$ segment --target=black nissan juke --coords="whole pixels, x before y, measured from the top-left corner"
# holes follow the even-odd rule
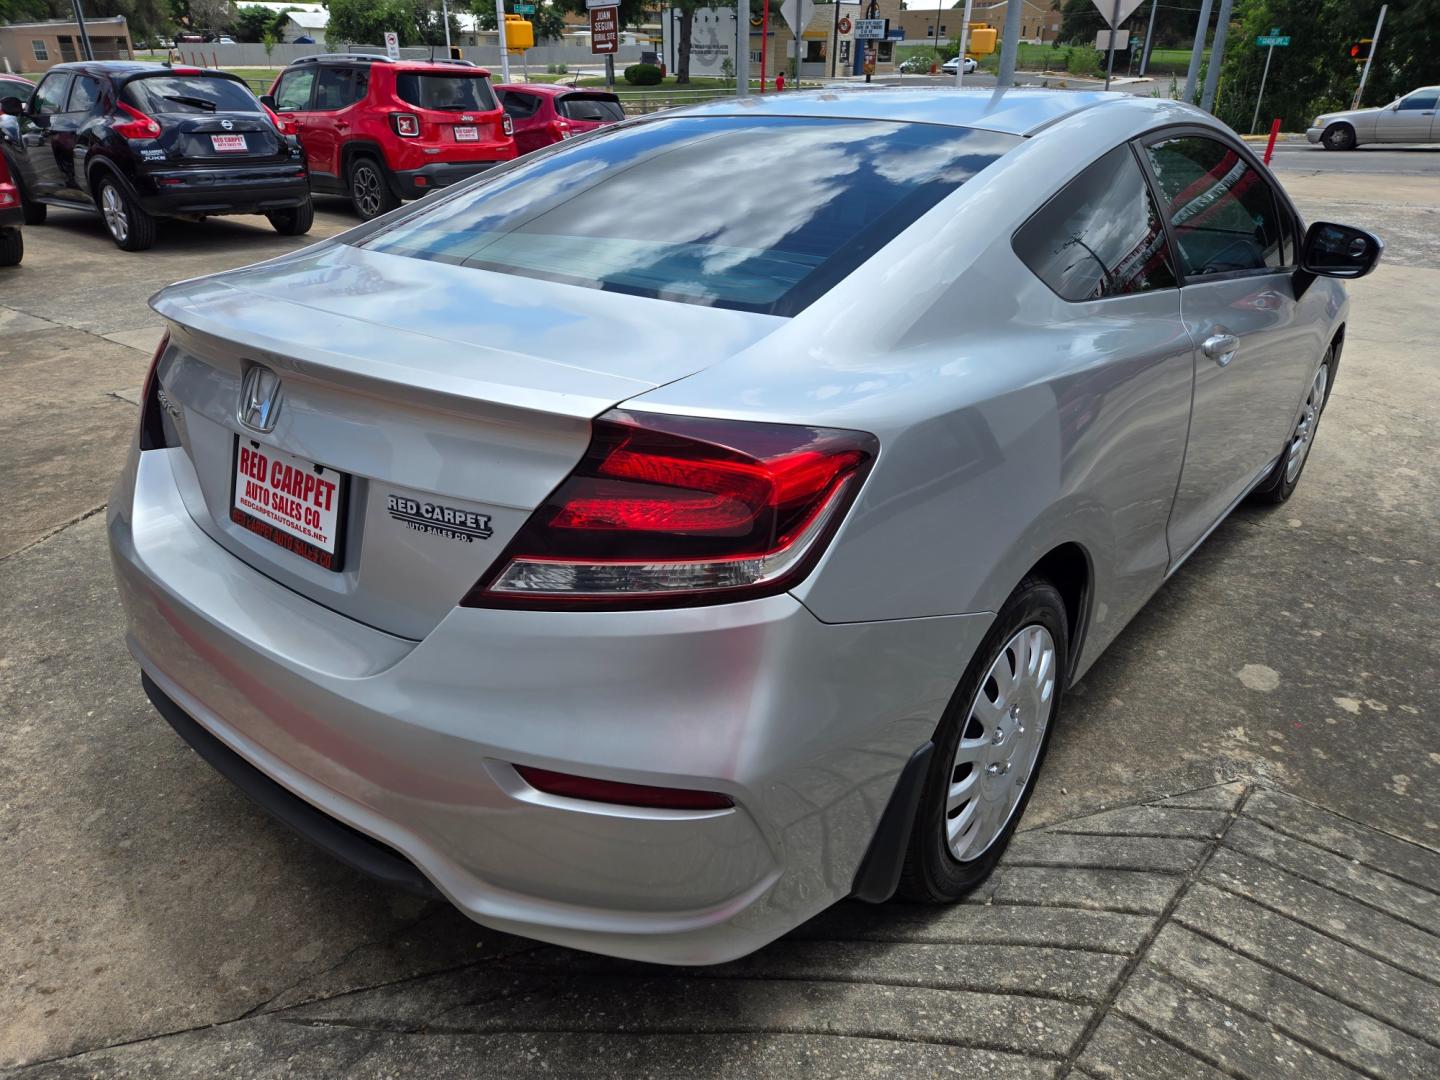
[[[263,213],[279,233],[298,236],[309,231],[314,217],[301,145],[261,103],[238,76],[217,70],[122,61],[59,64],[47,73],[28,100],[0,95],[0,144],[21,195],[26,225],[42,224],[49,205],[100,212],[115,243],[125,251],[143,251],[154,243],[156,217],[202,218],[211,215]]]

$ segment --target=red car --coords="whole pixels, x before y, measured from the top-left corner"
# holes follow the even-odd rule
[[[19,193],[10,176],[5,158],[0,154],[0,267],[19,265],[23,256],[23,240],[20,226],[24,222]]]
[[[526,83],[497,85],[495,89],[507,114],[513,122],[517,150],[523,154],[591,130],[623,120],[625,116],[620,100],[615,94],[560,85]]]
[[[279,75],[264,101],[300,139],[306,155],[312,190],[348,194],[361,218],[368,220],[397,207],[402,199],[420,197],[432,190],[458,182],[516,156],[511,121],[498,104],[486,70],[463,62],[391,61],[382,55],[322,54],[296,60]]]

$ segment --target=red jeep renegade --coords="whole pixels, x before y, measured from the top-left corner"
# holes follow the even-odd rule
[[[299,135],[308,162],[312,191],[347,194],[361,217],[368,220],[397,207],[402,199],[419,197],[516,157],[512,123],[497,102],[487,71],[462,61],[390,61],[387,57],[361,54],[324,54],[298,59],[282,71],[263,101],[276,112],[284,125]]]

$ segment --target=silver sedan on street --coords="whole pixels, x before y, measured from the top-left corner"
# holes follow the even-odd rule
[[[165,288],[152,301],[169,326],[147,381],[137,439],[107,513],[113,562],[144,687],[158,710],[202,756],[274,814],[357,868],[452,902],[483,925],[597,952],[670,963],[715,963],[759,948],[842,898],[954,901],[990,873],[1022,815],[1067,690],[1223,517],[1245,497],[1282,503],[1298,483],[1341,358],[1349,310],[1342,282],[1374,267],[1380,241],[1347,226],[1303,223],[1281,186],[1229,130],[1190,106],[1120,94],[897,89],[768,95],[646,116],[546,150],[290,256]]]
[[[1440,85],[1420,88],[1383,107],[1359,109],[1326,114],[1317,117],[1305,134],[1311,144],[1319,143],[1331,150],[1348,150],[1360,145],[1375,143],[1400,143],[1419,144],[1440,141]]]

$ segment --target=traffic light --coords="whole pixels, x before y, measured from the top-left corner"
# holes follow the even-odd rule
[[[1349,56],[1352,61],[1363,63],[1369,59],[1371,53],[1372,39],[1364,39],[1350,45],[1349,50]]]
[[[988,24],[980,23],[970,23],[966,47],[967,55],[976,56],[988,56],[995,51],[997,43],[997,30]]]
[[[518,52],[534,47],[533,25],[530,21],[517,15],[505,14],[505,32],[507,51],[512,52]]]

